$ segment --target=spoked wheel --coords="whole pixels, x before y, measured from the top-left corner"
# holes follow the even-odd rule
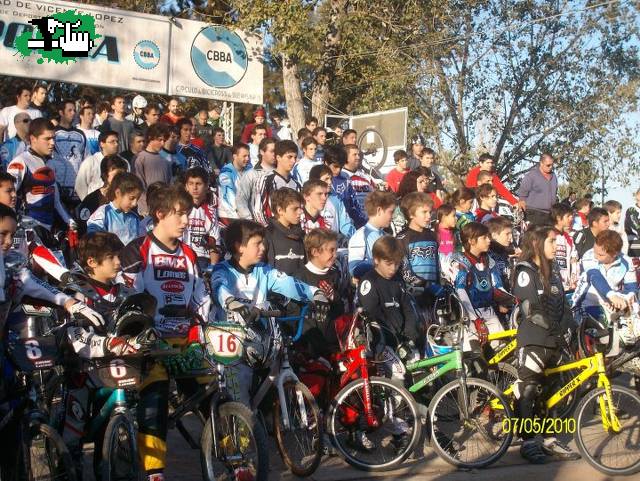
[[[378,471],[393,469],[411,454],[419,440],[422,426],[413,397],[407,390],[394,384],[388,378],[370,377],[370,396],[373,414],[377,423],[375,427],[368,426],[365,411],[365,385],[363,379],[355,380],[343,388],[336,396],[331,406],[328,418],[328,433],[335,447],[349,464],[361,470]]]
[[[102,447],[102,456],[101,469],[102,481],[138,481],[140,474],[136,434],[136,430],[134,425],[127,415],[123,414],[117,414],[112,416],[107,426]]]
[[[640,396],[630,389],[616,385],[611,386],[612,403],[620,428],[619,430],[603,427],[603,407],[608,419],[609,415],[607,408],[607,396],[605,390],[601,388],[590,391],[582,399],[575,410],[576,430],[574,435],[578,449],[587,462],[598,470],[611,476],[624,475],[629,475],[640,471]]]
[[[27,427],[23,434],[22,447],[19,459],[23,473],[27,475],[20,478],[29,481],[76,481],[77,477],[72,459],[62,439],[56,431],[48,425],[42,424]]]
[[[506,363],[501,362],[489,366],[487,380],[497,388],[503,394],[517,379],[517,370],[513,365]]]
[[[264,429],[249,409],[243,404],[236,402],[226,402],[218,407],[215,419],[215,440],[212,429],[212,420],[208,419],[203,429],[201,441],[201,457],[203,477],[206,481],[233,481],[237,480],[264,481],[268,480],[269,464],[267,439]]]
[[[323,451],[323,430],[322,421],[317,403],[308,388],[302,383],[286,382],[283,387],[288,416],[288,427],[284,425],[279,396],[275,395],[274,410],[274,426],[277,444],[282,457],[285,463],[290,469],[292,473],[298,476],[309,476],[316,470],[320,463]]]
[[[511,432],[503,429],[503,420],[511,418],[511,409],[501,392],[489,382],[474,378],[466,378],[466,393],[463,384],[460,380],[453,381],[439,390],[434,397],[429,407],[429,417],[431,429],[431,445],[439,456],[454,466],[469,468],[478,468],[487,466],[495,462],[507,451],[513,436]],[[463,416],[463,402],[466,402],[467,417]],[[500,407],[494,407],[497,402]]]

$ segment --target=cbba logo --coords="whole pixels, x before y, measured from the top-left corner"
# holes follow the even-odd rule
[[[133,53],[134,59],[137,65],[142,68],[148,70],[155,68],[159,64],[160,58],[160,50],[155,42],[147,40],[141,40],[135,47]]]
[[[191,48],[191,60],[194,70],[200,79],[209,86],[217,88],[230,88],[240,82],[246,73],[248,66],[247,52],[243,41],[237,34],[223,27],[217,26],[207,26],[196,35]]]

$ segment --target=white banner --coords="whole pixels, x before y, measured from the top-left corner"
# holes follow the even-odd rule
[[[145,14],[72,2],[48,1],[0,0],[0,72],[7,75],[82,84],[144,92],[261,104],[263,99],[262,40],[258,37],[247,37],[241,32],[193,21],[178,19],[175,26],[168,17]],[[20,56],[14,46],[15,39],[26,30],[32,30],[29,20],[64,12],[75,9],[79,13],[92,15],[95,20],[96,34],[100,35],[88,57],[64,64],[52,62],[39,63],[36,54],[24,58]]]

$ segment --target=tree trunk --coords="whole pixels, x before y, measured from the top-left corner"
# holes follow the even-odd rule
[[[341,36],[339,23],[341,15],[346,11],[348,1],[342,0],[331,0],[331,11],[325,35],[324,42],[322,59],[317,73],[313,88],[312,99],[312,115],[317,118],[320,124],[323,125],[330,97],[331,82],[335,75],[337,60],[337,56],[341,40]]]
[[[290,127],[295,139],[299,129],[305,127],[305,117],[304,108],[297,63],[283,54],[283,80],[285,96],[287,107],[287,116],[290,122]]]

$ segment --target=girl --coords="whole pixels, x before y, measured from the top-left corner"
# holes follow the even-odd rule
[[[460,233],[463,227],[469,223],[475,221],[475,217],[471,211],[475,195],[473,191],[465,187],[463,187],[453,192],[451,199],[451,204],[456,208],[455,242],[456,241],[455,247],[458,252],[462,252],[462,242],[460,237]]]
[[[564,344],[563,334],[567,332],[573,322],[570,310],[565,299],[562,279],[555,263],[557,231],[553,227],[545,226],[528,231],[524,236],[520,260],[515,268],[513,293],[520,301],[520,322],[517,334],[518,378],[514,386],[514,392],[517,398],[516,409],[516,417],[523,419],[532,419],[541,415],[536,412],[537,398],[545,381],[543,369],[556,365],[560,358],[560,346]],[[547,437],[541,445],[531,432],[521,431],[520,434],[524,441],[520,450],[522,457],[534,464],[543,464],[548,455],[564,459],[576,459],[580,457],[569,448],[553,437]]]
[[[450,204],[442,204],[437,210],[437,233],[439,245],[439,254],[447,256],[453,253],[455,245],[454,233],[456,225],[456,209]]]

